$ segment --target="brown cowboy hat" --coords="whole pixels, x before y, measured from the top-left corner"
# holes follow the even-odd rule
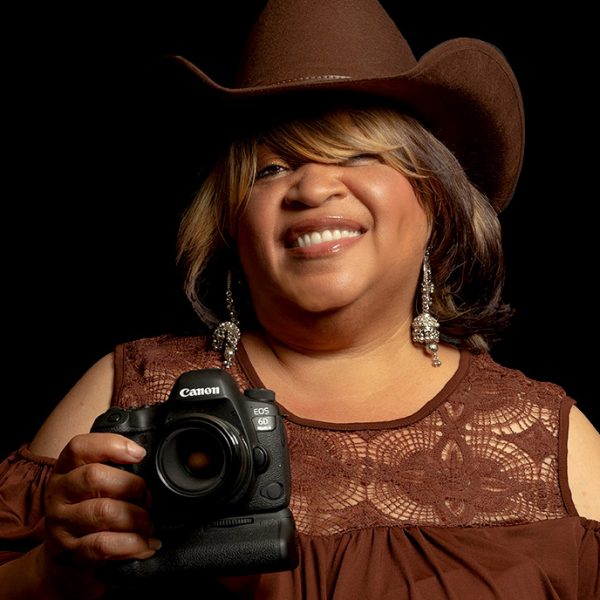
[[[204,96],[216,101],[213,105],[232,114],[250,116],[246,109],[271,99],[282,105],[302,93],[303,102],[316,102],[326,96],[352,93],[393,102],[401,109],[415,116],[455,153],[472,182],[486,194],[498,213],[505,208],[513,195],[522,165],[524,142],[524,120],[521,94],[515,76],[503,55],[493,46],[477,39],[463,38],[452,39],[433,48],[417,61],[404,37],[377,0],[269,0],[250,34],[234,84],[230,87],[219,84],[191,62],[180,56],[173,57],[191,71]]]

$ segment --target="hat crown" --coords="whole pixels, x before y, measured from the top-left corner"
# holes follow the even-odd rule
[[[291,83],[343,79],[369,79],[396,76],[413,68],[416,60],[408,44],[390,17],[377,0],[276,0],[270,0],[252,30],[245,48],[236,80],[236,87],[244,88]]]

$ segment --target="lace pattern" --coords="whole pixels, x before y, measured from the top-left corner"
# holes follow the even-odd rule
[[[300,532],[318,536],[337,534],[362,528],[385,526],[490,526],[526,523],[563,517],[568,514],[562,494],[559,478],[559,429],[561,404],[568,400],[559,386],[529,380],[522,373],[502,367],[485,354],[472,356],[468,370],[447,397],[422,418],[413,423],[408,420],[336,428],[331,424],[306,423],[289,415],[286,421],[292,467],[292,510]],[[140,343],[128,345],[124,351],[124,376],[116,403],[125,406],[138,406],[165,400],[177,376],[185,370],[220,366],[218,355],[205,349],[200,338],[160,338],[147,347]],[[254,386],[237,363],[231,371],[241,387]]]
[[[473,357],[470,370],[450,397],[429,415],[415,423],[382,429],[339,431],[309,427],[288,421],[293,471],[293,492],[292,507],[300,532],[316,535],[329,535],[364,527],[410,525],[455,526],[488,526],[525,523],[562,517],[567,514],[559,483],[559,436],[560,406],[565,394],[557,386],[530,381],[518,372],[499,367],[487,354]]]

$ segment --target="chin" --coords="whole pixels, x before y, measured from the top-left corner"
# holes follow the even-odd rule
[[[366,268],[357,265],[350,269],[332,269],[302,277],[291,277],[288,281],[284,282],[281,291],[284,296],[294,303],[312,312],[319,312],[343,307],[354,302],[362,297],[372,289],[373,282],[371,277],[366,276]]]
[[[320,292],[313,290],[310,295],[304,295],[301,297],[296,297],[290,301],[297,306],[300,311],[313,314],[326,314],[351,306],[359,299],[361,295],[356,293],[340,293],[341,290],[336,290],[334,293]]]

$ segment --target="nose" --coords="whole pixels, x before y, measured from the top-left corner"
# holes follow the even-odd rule
[[[341,170],[339,165],[317,163],[311,162],[302,165],[296,169],[293,181],[284,198],[285,204],[291,208],[317,207],[330,200],[337,198],[343,198],[347,192],[346,188],[341,179]]]

